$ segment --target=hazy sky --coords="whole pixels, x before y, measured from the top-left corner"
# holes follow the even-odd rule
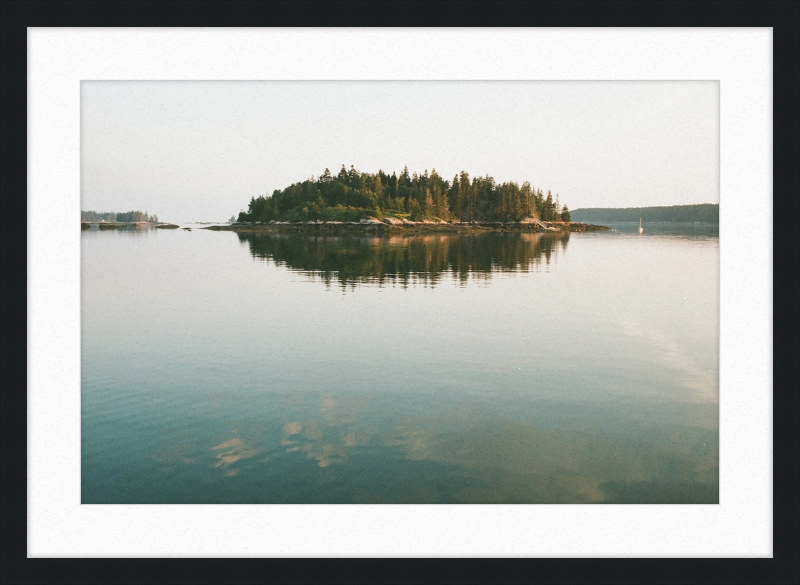
[[[366,172],[435,170],[446,179],[465,169],[472,176],[489,174],[499,181],[530,181],[534,187],[550,190],[572,209],[584,207],[628,207],[719,202],[719,86],[717,82],[173,82],[90,81],[81,83],[81,209],[100,211],[146,210],[167,221],[223,221],[247,207],[250,198],[323,173],[326,167],[337,173],[343,163]]]

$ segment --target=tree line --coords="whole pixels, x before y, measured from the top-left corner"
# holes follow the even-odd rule
[[[353,221],[370,216],[381,218],[385,216],[406,217],[416,221],[430,219],[469,221],[483,220],[494,221],[513,221],[532,216],[544,221],[571,221],[570,213],[566,205],[561,205],[558,196],[533,187],[526,181],[521,184],[512,181],[499,184],[490,176],[470,178],[467,172],[462,171],[450,180],[443,179],[436,171],[409,174],[407,166],[399,176],[394,171],[390,176],[381,170],[373,174],[358,171],[352,165],[348,171],[344,165],[335,176],[326,168],[323,174],[266,195],[251,198],[247,212],[241,211],[237,221],[286,221],[325,220]]]
[[[651,207],[629,208],[593,208],[577,209],[572,212],[575,221],[580,221],[599,224],[610,223],[638,222],[640,217],[644,222],[685,223],[692,223],[697,222],[713,224],[719,224],[719,204],[698,204],[694,205],[686,205]]]
[[[148,212],[135,211],[121,212],[107,212],[85,211],[81,210],[81,221],[90,222],[140,222],[159,223],[157,215],[149,215]]]

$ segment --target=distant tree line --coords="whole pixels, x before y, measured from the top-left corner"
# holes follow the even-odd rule
[[[557,195],[532,187],[528,181],[521,184],[514,182],[498,183],[490,176],[471,178],[464,170],[448,181],[435,171],[410,174],[406,166],[402,173],[388,175],[381,170],[374,174],[357,171],[352,165],[348,171],[344,165],[335,176],[328,169],[318,178],[313,177],[267,195],[251,198],[247,211],[239,214],[238,221],[301,221],[314,219],[331,220],[356,220],[371,216],[381,218],[385,216],[407,217],[413,220],[433,219],[470,221],[475,220],[510,221],[533,217],[546,221],[570,221],[570,213],[566,205],[561,206]]]
[[[719,204],[697,204],[693,205],[629,208],[585,208],[573,210],[572,215],[575,221],[600,224],[607,223],[638,222],[640,217],[644,222],[685,223],[700,222],[714,224],[719,224]]]
[[[157,215],[148,215],[148,212],[135,211],[123,212],[109,212],[81,211],[81,221],[94,222],[98,222],[102,221],[109,222],[142,222],[159,223]]]

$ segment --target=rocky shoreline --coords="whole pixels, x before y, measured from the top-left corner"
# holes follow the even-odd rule
[[[381,220],[374,218],[363,219],[357,222],[328,221],[314,220],[303,222],[273,221],[267,222],[235,222],[228,225],[216,225],[200,228],[216,231],[252,232],[261,231],[288,231],[361,232],[365,231],[378,232],[419,232],[462,233],[484,231],[505,231],[576,232],[608,230],[608,227],[576,222],[544,222],[534,218],[527,218],[520,221],[500,222],[483,221],[461,222],[449,222],[432,220],[416,221],[388,217]]]

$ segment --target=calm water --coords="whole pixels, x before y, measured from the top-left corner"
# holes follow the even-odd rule
[[[615,232],[559,235],[497,234],[402,238],[269,236],[200,230],[83,231],[82,237],[82,499],[83,503],[714,503],[718,501],[718,287],[719,244],[716,229],[650,225],[641,237],[633,225],[620,225]]]

